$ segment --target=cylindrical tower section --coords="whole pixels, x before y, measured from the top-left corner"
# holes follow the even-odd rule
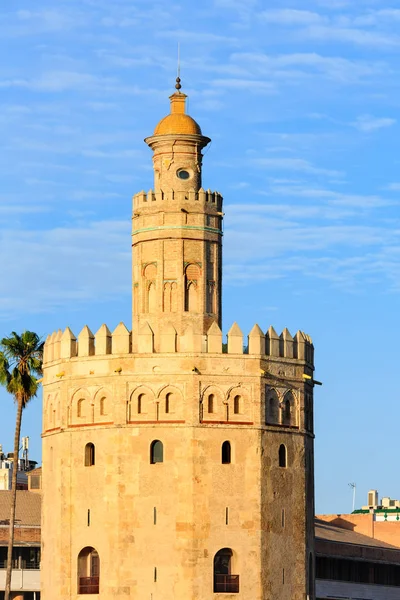
[[[178,91],[171,96],[171,112],[157,124],[153,135],[145,140],[153,152],[154,188],[147,193],[142,192],[134,196],[132,242],[133,254],[133,351],[140,351],[136,341],[141,330],[150,327],[154,334],[154,351],[162,351],[161,337],[163,333],[177,334],[177,350],[184,350],[179,347],[183,334],[190,329],[198,337],[205,335],[213,322],[221,323],[222,221],[222,196],[217,192],[202,189],[202,150],[211,140],[202,135],[200,127],[185,111],[186,95]]]
[[[145,139],[145,141],[153,151],[154,183],[154,188],[156,192],[200,190],[202,184],[201,174],[202,158],[202,150],[211,140],[207,137],[203,136],[200,127],[195,120],[185,113],[185,107],[186,95],[179,91],[170,96],[171,107],[170,114],[163,118],[155,128],[154,135]]]

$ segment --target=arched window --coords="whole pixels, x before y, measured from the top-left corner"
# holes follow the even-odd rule
[[[95,447],[93,443],[87,443],[85,447],[85,466],[91,466],[95,465]]]
[[[286,426],[296,426],[296,410],[295,412],[296,405],[295,400],[293,395],[290,391],[285,394],[283,403],[282,408],[282,424]]]
[[[157,306],[156,289],[157,267],[155,263],[151,263],[146,266],[144,271],[145,287],[146,296],[145,301],[145,311],[151,313],[155,313]]]
[[[230,464],[231,462],[231,445],[229,441],[225,441],[222,445],[222,453],[221,451],[222,457],[222,464]]]
[[[285,445],[283,444],[281,444],[279,448],[279,467],[287,468],[287,450]]]
[[[151,443],[150,450],[150,463],[153,464],[158,463],[162,463],[163,461],[163,445],[161,441],[157,440],[156,440]]]
[[[171,283],[168,282],[164,284],[164,291],[163,308],[164,312],[170,312],[171,310]]]
[[[171,412],[172,412],[172,400],[173,396],[172,393],[168,393],[165,398],[165,413],[167,414]]]
[[[106,398],[104,397],[103,396],[100,400],[100,411],[99,411],[101,416],[104,416],[106,414],[105,409]]]
[[[214,593],[239,593],[239,575],[234,575],[231,573],[232,567],[232,559],[233,553],[230,548],[223,548],[216,553],[214,557],[214,566],[213,570],[214,580]]]
[[[210,394],[208,397],[208,413],[211,414],[214,412],[214,394]]]
[[[84,404],[85,400],[82,398],[78,400],[77,405],[77,417],[81,417],[85,416],[84,413]]]
[[[271,390],[268,394],[266,404],[266,424],[279,424],[279,400],[277,395],[275,391]]]
[[[200,278],[200,267],[196,264],[190,264],[186,267],[185,274],[185,311],[197,312],[198,308],[198,286]]]
[[[154,282],[151,282],[148,286],[147,292],[148,296],[147,301],[147,312],[152,313],[156,312],[156,301],[157,303],[156,294],[156,287]]]
[[[241,405],[241,397],[238,395],[237,394],[234,398],[234,414],[240,414],[241,410],[240,411]]]
[[[92,547],[86,547],[81,550],[78,556],[78,594],[99,594],[100,570],[100,562],[98,552]]]
[[[285,399],[283,407],[283,424],[287,426],[290,426],[291,422],[291,403],[289,399]]]

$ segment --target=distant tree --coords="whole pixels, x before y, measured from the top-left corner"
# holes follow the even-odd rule
[[[26,331],[19,335],[13,331],[9,337],[0,340],[0,382],[14,398],[17,408],[14,442],[13,467],[12,475],[10,516],[5,593],[5,600],[10,600],[11,579],[12,571],[12,558],[14,539],[17,482],[17,478],[22,412],[28,403],[37,393],[39,382],[37,378],[42,375],[43,348],[44,344],[35,332]]]

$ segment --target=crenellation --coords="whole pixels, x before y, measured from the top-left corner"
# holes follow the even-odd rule
[[[127,354],[131,352],[131,333],[122,321],[119,324],[112,333],[112,354]]]
[[[178,350],[179,352],[198,353],[202,353],[207,351],[207,336],[200,334],[194,329],[192,325],[189,325],[186,329],[183,336],[177,339],[179,344]]]
[[[77,356],[77,340],[75,336],[68,326],[63,333],[61,339],[61,348],[60,357],[61,359],[66,358],[71,358]]]
[[[265,355],[266,351],[266,337],[261,329],[258,324],[255,324],[248,336],[248,353],[251,355]]]
[[[139,331],[136,342],[132,351],[132,332],[121,322],[112,333],[104,323],[94,335],[86,324],[77,339],[68,326],[64,332],[60,330],[47,336],[44,351],[44,364],[69,358],[129,354],[133,353],[144,354],[155,354],[155,334],[147,321]],[[311,338],[299,330],[293,338],[286,327],[279,336],[271,325],[265,335],[259,325],[255,324],[248,335],[248,355],[299,360],[313,366],[314,351]],[[158,353],[196,353],[223,354],[223,333],[215,320],[205,334],[200,334],[190,323],[180,336],[171,321],[160,330]],[[227,335],[227,354],[244,354],[243,344],[244,336],[238,324],[234,323]]]
[[[95,355],[106,355],[111,354],[112,350],[112,335],[110,331],[107,326],[108,325],[103,324],[95,334]]]
[[[173,323],[169,323],[161,330],[160,341],[160,353],[168,353],[173,352],[174,354],[177,350],[177,334],[176,330],[172,324]]]
[[[222,195],[218,192],[200,188],[197,192],[193,187],[188,190],[175,190],[159,191],[155,192],[151,189],[147,192],[141,191],[133,196],[134,217],[140,217],[139,208],[151,208],[154,202],[155,204],[163,203],[164,208],[170,207],[176,205],[177,208],[180,204],[197,203],[215,209],[219,212],[222,210],[222,204],[223,200]]]
[[[286,327],[280,335],[280,356],[287,358],[294,358],[294,341],[292,336]]]
[[[78,357],[84,357],[91,356],[95,354],[95,339],[94,335],[86,324],[81,331],[78,336]]]
[[[43,363],[45,364],[52,361],[51,360],[49,355],[50,353],[50,343],[51,337],[52,336],[48,335],[45,341],[43,352]]]
[[[267,332],[266,337],[266,354],[270,356],[276,357],[280,357],[280,339],[274,328],[271,325]]]
[[[235,322],[230,329],[227,335],[228,342],[228,354],[243,354],[243,334],[240,328],[236,322]]]
[[[222,345],[223,333],[215,320],[210,327],[207,334],[207,353],[222,353]]]
[[[306,338],[303,332],[299,330],[296,334],[294,339],[295,341],[294,347],[295,351],[295,358],[299,359],[300,360],[305,360],[306,354],[306,345],[307,343]]]
[[[154,351],[154,334],[148,322],[146,322],[139,331],[138,336],[138,353],[143,354],[152,354]]]
[[[206,193],[204,189],[202,188],[200,188],[198,192],[198,198],[201,203],[205,204],[206,202]]]
[[[53,360],[58,360],[60,359],[61,347],[61,343],[62,333],[61,329],[59,329],[56,334],[54,339],[53,348]]]

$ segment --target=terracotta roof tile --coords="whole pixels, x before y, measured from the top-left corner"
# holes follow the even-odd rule
[[[322,520],[315,518],[315,537],[322,540],[356,545],[392,549],[399,550],[399,548],[368,536],[346,529],[337,526]]]
[[[40,526],[41,522],[41,495],[27,491],[17,491],[16,518],[16,526]],[[0,493],[0,525],[7,525],[9,522],[11,498],[11,491],[6,491],[2,490]]]

